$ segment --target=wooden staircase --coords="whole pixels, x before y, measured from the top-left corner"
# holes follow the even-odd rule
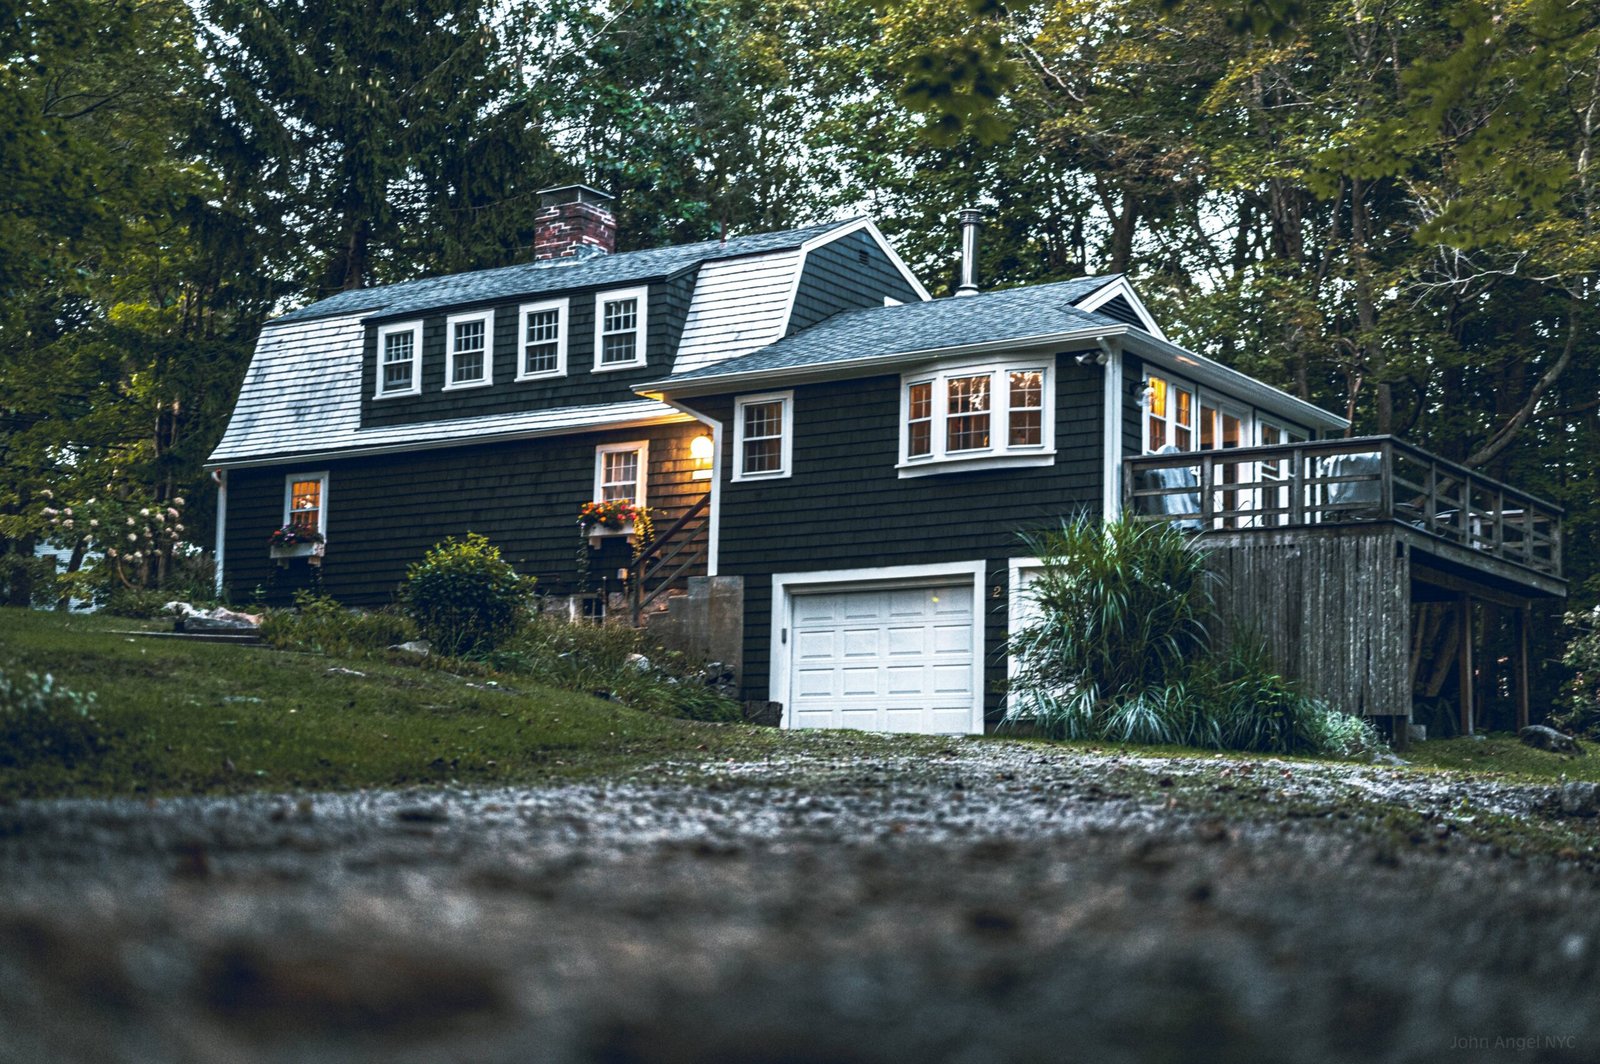
[[[674,522],[641,547],[629,574],[627,589],[631,624],[638,628],[644,625],[651,610],[666,609],[668,596],[683,593],[690,577],[704,575],[708,569],[710,534],[710,496],[709,492],[693,504]]]

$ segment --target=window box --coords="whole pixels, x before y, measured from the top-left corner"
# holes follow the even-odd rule
[[[325,553],[326,542],[302,542],[297,543],[269,546],[269,557],[279,562],[280,566],[286,566],[289,559],[306,558],[311,565],[320,566]]]
[[[632,521],[624,522],[620,527],[612,528],[597,524],[589,526],[586,530],[586,534],[590,547],[597,548],[608,538],[627,537],[631,543],[636,534],[636,524]]]

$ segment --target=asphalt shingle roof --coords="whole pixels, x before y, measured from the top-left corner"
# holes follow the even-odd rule
[[[799,369],[970,344],[1023,339],[1089,327],[1121,323],[1071,305],[1113,281],[1119,275],[1106,275],[956,297],[841,313],[750,354],[666,379],[665,386],[751,373]]]
[[[854,218],[788,230],[637,251],[575,259],[567,258],[421,279],[340,293],[277,317],[275,323],[360,313],[403,314],[559,290],[617,285],[670,276],[703,262],[795,248],[812,238],[849,224]]]

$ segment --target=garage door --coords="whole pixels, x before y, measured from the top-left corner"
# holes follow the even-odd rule
[[[973,653],[974,603],[972,583],[966,584],[797,593],[792,600],[791,631],[790,724],[794,727],[848,728],[900,732],[963,734],[974,731],[974,702],[979,678]]]

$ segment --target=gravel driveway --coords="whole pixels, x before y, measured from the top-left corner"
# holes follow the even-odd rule
[[[927,756],[813,759],[714,766],[659,766],[625,781],[518,790],[42,803],[0,806],[0,1061],[1089,1061],[1600,1060],[1596,822],[1552,815],[1550,787],[1514,787],[1390,769],[1200,759],[1118,758],[1012,742],[960,741]]]

